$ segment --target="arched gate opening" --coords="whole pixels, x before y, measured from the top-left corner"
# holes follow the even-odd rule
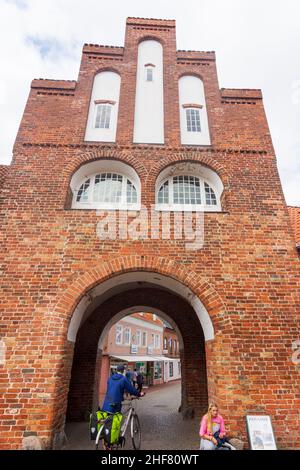
[[[182,380],[180,408],[183,418],[199,416],[207,410],[208,398],[206,362],[205,351],[205,341],[213,339],[214,335],[213,325],[207,312],[200,300],[189,288],[182,283],[170,277],[152,272],[143,272],[139,271],[117,275],[91,289],[77,306],[70,323],[68,333],[68,340],[75,343],[67,409],[67,421],[83,421],[90,410],[97,408],[99,401],[99,379],[101,372],[102,348],[103,339],[110,328],[113,324],[126,316],[139,311],[146,311],[156,313],[171,324],[179,337]]]

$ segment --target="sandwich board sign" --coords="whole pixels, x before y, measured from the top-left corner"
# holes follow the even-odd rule
[[[277,450],[277,447],[271,420],[270,416],[266,415],[247,415],[246,418],[247,425],[247,429],[251,450]]]

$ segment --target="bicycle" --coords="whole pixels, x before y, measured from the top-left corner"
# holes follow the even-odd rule
[[[129,407],[122,414],[123,416],[121,424],[120,435],[117,443],[111,446],[109,450],[118,450],[125,446],[126,441],[125,436],[129,423],[130,423],[130,434],[134,450],[139,450],[141,445],[141,429],[139,419],[135,411],[133,404],[133,400],[140,399],[137,397],[131,397],[131,398],[122,402],[122,406],[124,405]],[[104,437],[103,430],[104,432],[105,422],[111,417],[111,413],[107,418],[99,421],[101,425],[96,438],[95,444],[98,451],[99,445],[100,440],[103,440],[103,446],[105,450],[108,450],[108,446],[105,444]]]

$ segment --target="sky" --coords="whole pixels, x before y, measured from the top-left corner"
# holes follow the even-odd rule
[[[151,18],[175,19],[177,30],[177,49],[216,51],[219,82],[220,87],[237,88],[262,88],[265,108],[277,157],[280,176],[287,204],[300,206],[300,0],[294,0],[150,0],[113,0],[109,1],[99,0],[0,0],[0,164],[10,164],[13,146],[29,92],[31,80],[35,78],[45,78],[77,80],[83,43],[88,43],[124,46],[125,21],[128,16]]]

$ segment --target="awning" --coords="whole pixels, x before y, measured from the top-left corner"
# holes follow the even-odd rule
[[[157,361],[172,362],[176,362],[181,360],[178,358],[173,358],[162,356],[155,356],[155,360]]]
[[[117,355],[119,356],[113,355],[115,356],[111,356],[112,358],[119,359],[122,361],[129,362],[176,362],[177,360],[178,359],[173,359],[163,356],[154,356],[146,355],[148,356],[130,355]]]

